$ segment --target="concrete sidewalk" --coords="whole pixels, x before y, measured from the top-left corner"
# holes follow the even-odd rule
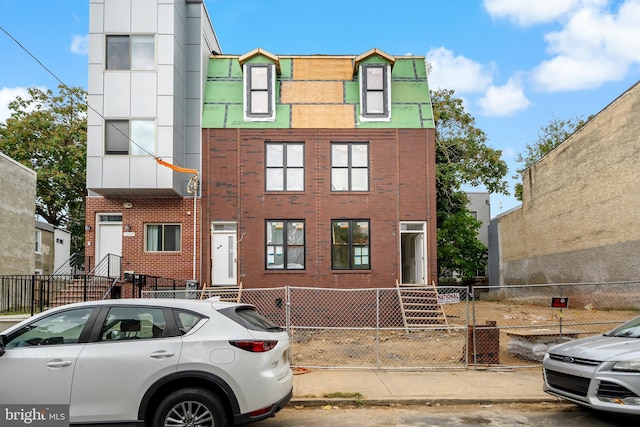
[[[542,392],[543,381],[541,368],[533,369],[506,369],[431,371],[348,370],[344,369],[312,369],[308,372],[294,375],[294,383],[292,405],[317,405],[361,402],[365,404],[379,405],[402,404],[451,404],[498,403],[521,402],[531,403],[550,402],[560,402],[561,400]],[[325,396],[333,393],[347,395],[360,392],[361,398],[345,397],[329,398]]]

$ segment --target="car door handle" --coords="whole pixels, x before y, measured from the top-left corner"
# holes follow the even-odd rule
[[[51,361],[46,364],[47,367],[54,368],[66,367],[71,365],[71,361],[55,360],[53,361]]]
[[[158,351],[157,351],[151,354],[150,357],[157,359],[168,358],[174,356],[174,353],[162,350]]]

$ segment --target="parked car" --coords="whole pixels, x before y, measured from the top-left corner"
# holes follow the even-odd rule
[[[289,402],[292,395],[293,373],[289,363],[290,339],[286,331],[263,316],[251,305],[210,300],[146,299],[116,299],[72,304],[49,310],[13,326],[0,335],[0,401],[4,405],[69,405],[70,424],[126,423],[144,426],[222,426],[252,422],[272,416]]]
[[[573,402],[577,404],[598,410],[630,414],[640,414],[640,316],[602,335],[573,340],[550,348],[543,360],[544,384],[544,391],[550,394]]]

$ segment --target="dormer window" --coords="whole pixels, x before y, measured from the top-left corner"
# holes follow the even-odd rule
[[[244,71],[245,103],[244,104],[245,120],[252,121],[271,121],[275,120],[275,94],[274,90],[275,84],[275,78],[274,65],[270,64],[244,64]]]
[[[385,64],[363,64],[361,67],[361,115],[363,120],[389,119],[390,115],[390,85],[389,66]]]

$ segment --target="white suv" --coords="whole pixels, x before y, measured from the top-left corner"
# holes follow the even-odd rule
[[[153,427],[166,426],[224,426],[255,421],[272,416],[290,401],[292,394],[293,373],[289,363],[290,339],[286,332],[257,312],[253,306],[212,300],[118,299],[71,304],[44,312],[10,328],[0,335],[0,402],[5,405],[69,405],[69,423],[74,424],[123,424]]]

